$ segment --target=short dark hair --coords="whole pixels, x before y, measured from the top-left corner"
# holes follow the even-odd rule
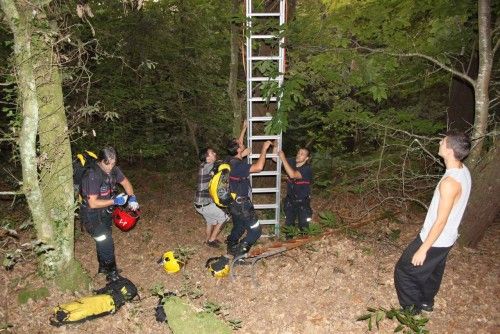
[[[461,162],[469,153],[471,148],[471,141],[468,135],[462,132],[454,131],[456,130],[451,130],[446,133],[446,139],[447,137],[446,144],[447,148],[452,149],[454,153],[454,157]]]
[[[311,157],[311,152],[309,148],[305,147],[299,147],[298,152],[299,150],[303,150],[307,151],[307,156],[310,157]]]
[[[208,157],[208,152],[211,148],[209,147],[205,147],[207,148],[204,148],[200,151],[198,156],[201,163],[202,162],[206,162],[206,158]]]
[[[237,140],[236,139],[232,139],[228,141],[226,148],[229,155],[233,157],[237,155],[238,153],[239,144]]]
[[[107,147],[102,148],[98,155],[98,161],[100,162],[102,161],[108,164],[110,160],[115,160],[117,159],[117,155],[115,150],[114,148],[110,146],[105,146]]]

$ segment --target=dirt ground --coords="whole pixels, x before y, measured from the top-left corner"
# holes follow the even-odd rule
[[[251,278],[251,266],[240,266],[235,269],[236,279],[214,279],[204,267],[207,258],[222,254],[223,250],[212,249],[204,245],[204,223],[192,206],[194,179],[180,181],[181,175],[142,171],[142,178],[128,176],[133,182],[144,214],[135,229],[126,233],[113,229],[117,260],[123,275],[133,281],[139,288],[141,300],[127,304],[115,314],[83,323],[56,328],[49,325],[49,316],[56,305],[90,294],[90,290],[74,294],[61,292],[52,286],[48,286],[50,294],[47,298],[18,305],[17,293],[26,286],[40,287],[45,285],[35,274],[35,264],[21,263],[11,271],[0,270],[1,284],[0,323],[8,323],[14,326],[1,333],[170,333],[169,326],[155,322],[154,309],[158,299],[149,292],[153,286],[160,284],[167,290],[194,297],[188,301],[199,309],[207,301],[221,305],[224,320],[241,320],[240,333],[367,333],[367,323],[355,321],[369,307],[389,307],[398,305],[393,282],[394,266],[404,247],[414,238],[421,226],[423,214],[398,214],[396,219],[380,220],[361,229],[362,237],[353,238],[341,233],[335,233],[322,237],[304,247],[258,262],[255,268],[256,280]],[[444,278],[427,326],[431,333],[500,333],[500,319],[498,310],[500,292],[499,241],[500,229],[497,223],[494,228],[490,228],[479,248],[474,250],[455,247],[450,253]],[[94,241],[86,234],[77,233],[75,251],[76,257],[93,278],[94,288],[103,286],[103,278],[95,275],[97,268]],[[165,252],[179,247],[190,248],[195,252],[180,273],[169,276],[156,261]],[[334,205],[348,215],[352,199],[318,198],[313,199],[313,209],[329,210]],[[392,333],[397,324],[386,319],[381,325],[379,333]],[[401,229],[400,238],[389,238],[387,231]],[[21,238],[30,238],[27,233]],[[228,233],[226,229],[220,239]]]

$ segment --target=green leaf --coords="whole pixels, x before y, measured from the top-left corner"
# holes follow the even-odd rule
[[[402,331],[404,328],[405,327],[401,324],[399,324],[394,330],[395,333],[398,332]]]
[[[367,314],[363,315],[357,318],[356,321],[363,321],[369,319],[371,316],[371,314]]]

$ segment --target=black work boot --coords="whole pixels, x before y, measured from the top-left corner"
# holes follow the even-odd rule
[[[238,249],[238,243],[230,243],[226,241],[227,245],[227,253],[233,256],[234,256]]]
[[[116,264],[113,260],[113,262],[107,263],[106,264],[104,267],[105,272],[104,272],[106,275],[106,280],[109,282],[113,282],[119,279],[120,277],[119,272],[116,266]]]
[[[235,257],[240,257],[246,254],[250,249],[250,247],[246,241],[243,241],[236,245],[236,249],[235,254],[232,255]]]

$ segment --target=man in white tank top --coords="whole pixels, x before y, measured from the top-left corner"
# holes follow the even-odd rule
[[[421,231],[414,241],[406,248],[396,265],[394,275],[395,285],[400,305],[404,308],[416,314],[423,310],[432,312],[434,303],[434,298],[439,289],[445,266],[447,255],[458,237],[458,228],[467,204],[471,187],[471,178],[469,170],[461,161],[468,155],[471,145],[470,140],[464,133],[448,132],[445,138],[441,140],[438,153],[443,159],[446,167],[446,171],[436,188]]]

